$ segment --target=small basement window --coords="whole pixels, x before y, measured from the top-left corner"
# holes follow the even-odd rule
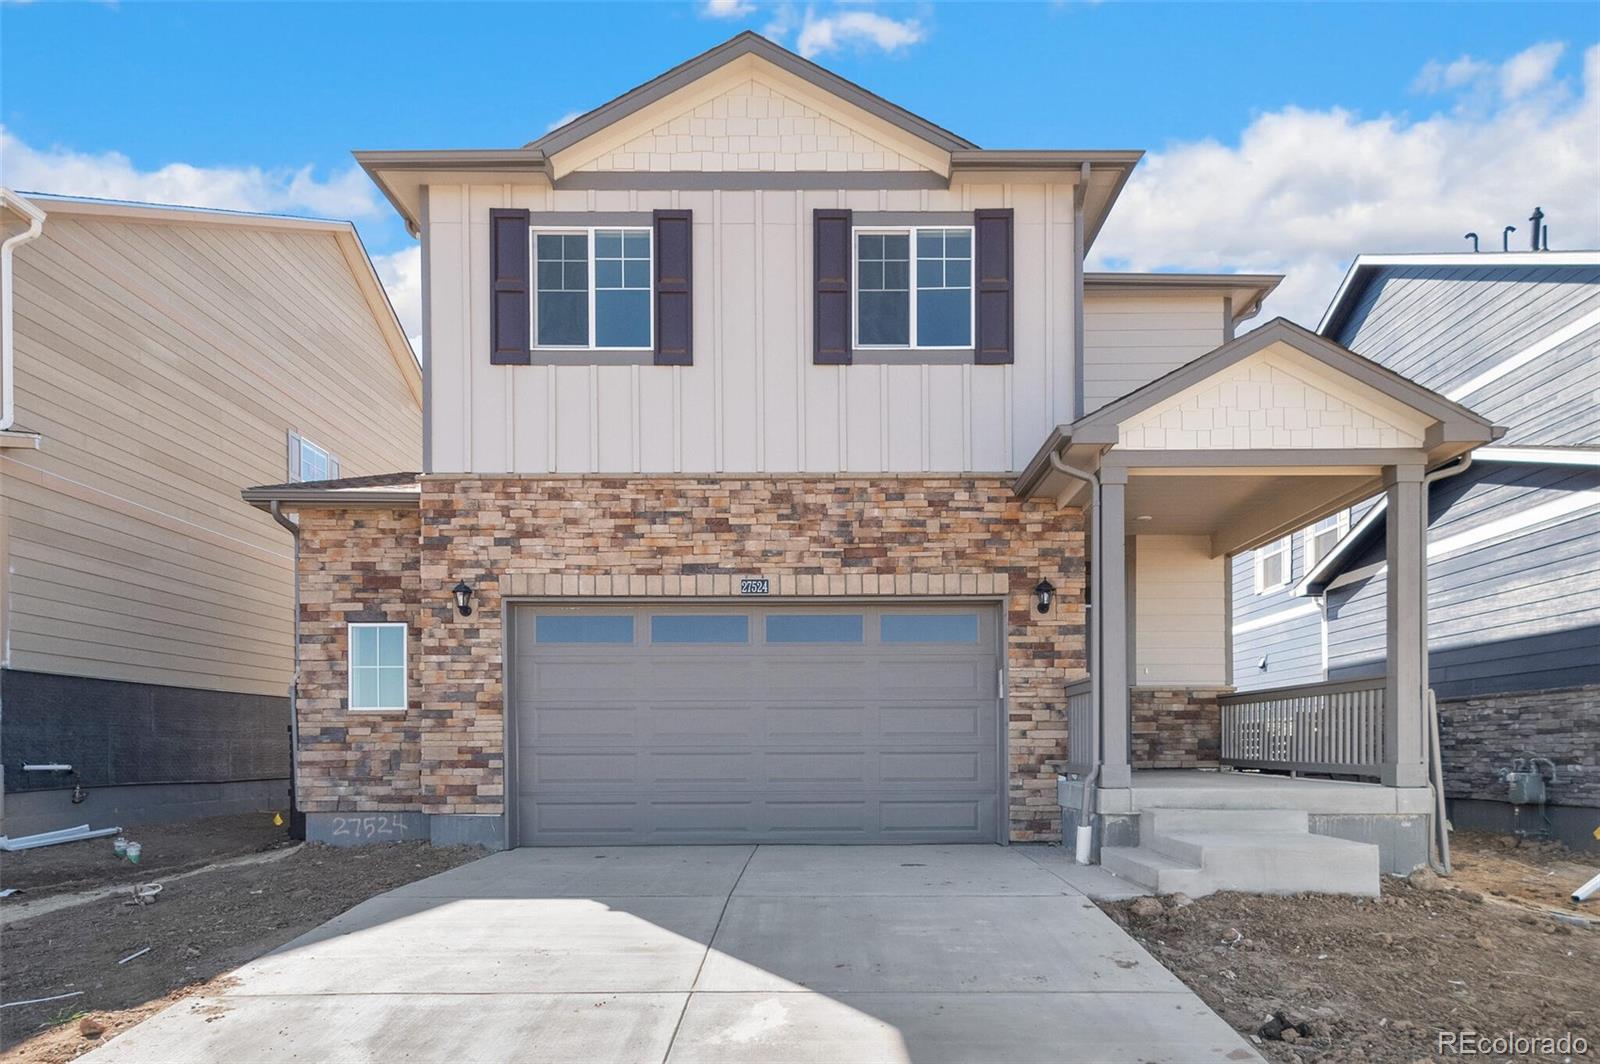
[[[1256,594],[1263,594],[1285,587],[1290,581],[1291,551],[1291,538],[1287,536],[1257,549],[1254,559],[1254,589]]]
[[[855,345],[860,348],[902,348],[916,350],[959,350],[973,347],[973,231],[971,227],[902,227],[861,229],[855,231]]]
[[[350,623],[348,629],[349,663],[349,709],[353,711],[375,711],[402,712],[407,709],[407,626],[402,623]]]
[[[652,299],[652,234],[648,228],[591,228],[587,229],[536,229],[531,232],[535,278],[532,309],[534,346],[542,348],[590,350],[645,350],[653,347]]]
[[[1332,550],[1349,530],[1349,511],[1342,511],[1320,520],[1305,530],[1305,541],[1308,570],[1313,567]]]

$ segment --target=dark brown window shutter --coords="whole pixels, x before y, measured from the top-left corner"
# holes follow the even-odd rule
[[[527,364],[531,363],[530,248],[530,213],[524,209],[490,209],[491,285],[491,364]]]
[[[974,360],[976,364],[1008,364],[1014,362],[1014,274],[1013,211],[1009,209],[985,209],[974,212],[975,239],[976,327],[976,346]]]
[[[693,243],[692,212],[687,210],[655,210],[653,214],[655,249],[655,338],[654,365],[693,365],[693,342],[692,249]]]
[[[845,365],[852,363],[851,294],[852,248],[852,211],[817,209],[813,212],[814,246],[814,364]]]

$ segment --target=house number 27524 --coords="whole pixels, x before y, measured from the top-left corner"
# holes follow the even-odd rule
[[[770,595],[770,578],[741,578],[739,585],[739,594],[744,595]]]

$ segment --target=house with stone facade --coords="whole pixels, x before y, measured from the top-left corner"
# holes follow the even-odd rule
[[[1140,154],[1134,151],[985,149],[753,34],[742,34],[518,149],[363,151],[357,157],[421,241],[426,294],[424,472],[251,488],[245,499],[298,520],[297,796],[311,837],[342,843],[413,836],[491,846],[705,842],[1085,841],[1106,866],[1167,889],[1376,889],[1378,871],[1425,861],[1431,818],[1422,601],[1422,478],[1497,436],[1488,419],[1326,338],[1279,319],[1240,334],[1278,277],[1086,273],[1082,265]],[[1388,667],[1378,682],[1291,713],[1258,691],[1236,704],[1228,636],[1229,559],[1378,492],[1390,501]],[[1258,771],[1315,768],[1319,783]]]
[[[1453,824],[1558,836],[1570,845],[1595,847],[1600,817],[1600,481],[1600,252],[1541,251],[1536,215],[1531,251],[1359,257],[1318,328],[1322,335],[1476,408],[1509,427],[1505,437],[1429,475],[1428,574],[1431,685],[1439,701],[1443,776]],[[1382,549],[1387,509],[1381,500],[1368,500],[1233,559],[1234,678],[1239,690],[1369,680],[1382,673],[1385,602]],[[1546,800],[1509,785],[1512,771],[1539,775]]]

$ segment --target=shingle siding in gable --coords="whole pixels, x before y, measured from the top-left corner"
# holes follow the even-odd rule
[[[1433,559],[1428,569],[1432,685],[1441,697],[1546,689],[1600,681],[1600,557],[1592,547],[1600,538],[1599,505]],[[1434,543],[1581,491],[1600,491],[1600,471],[1481,463],[1465,474],[1440,483],[1434,490],[1429,542]],[[1381,572],[1331,591],[1328,602],[1330,679],[1349,678],[1382,672],[1384,653],[1385,589]],[[1348,563],[1349,572],[1382,562],[1383,544],[1380,538]]]

